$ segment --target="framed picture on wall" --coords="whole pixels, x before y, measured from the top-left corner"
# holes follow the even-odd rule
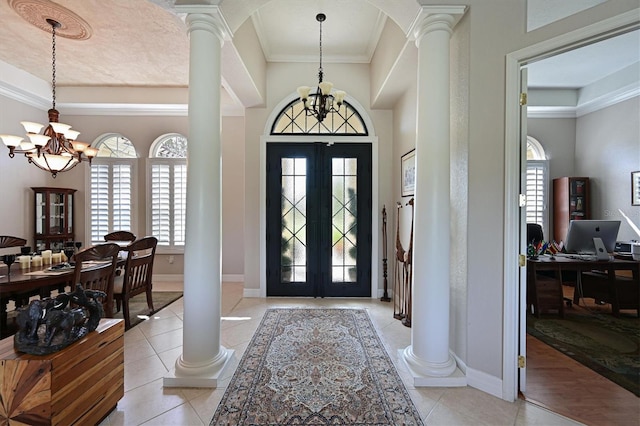
[[[631,172],[631,188],[632,206],[640,206],[640,171]]]
[[[415,163],[415,149],[405,154],[401,157],[401,197],[409,196],[413,196],[415,191],[416,166]]]

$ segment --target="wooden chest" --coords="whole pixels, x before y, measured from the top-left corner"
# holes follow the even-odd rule
[[[80,424],[84,425],[97,424],[113,409],[124,394],[124,321],[119,319],[102,319],[97,329],[68,347],[56,353],[41,356],[24,354],[15,351],[13,347],[13,336],[0,340],[0,424],[60,425]]]

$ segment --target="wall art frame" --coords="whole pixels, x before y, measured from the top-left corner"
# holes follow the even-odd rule
[[[415,158],[415,149],[414,149],[401,156],[401,196],[404,197],[410,196],[414,196],[415,192],[416,167]]]
[[[632,171],[631,174],[631,206],[640,206],[640,171]]]

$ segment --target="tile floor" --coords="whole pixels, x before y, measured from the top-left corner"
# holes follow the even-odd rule
[[[221,343],[224,347],[235,350],[232,365],[226,371],[220,387],[216,389],[162,388],[163,377],[181,354],[183,304],[181,299],[159,312],[151,318],[125,333],[125,394],[113,412],[102,422],[101,426],[132,425],[208,425],[241,356],[251,339],[266,309],[274,307],[354,307],[367,309],[389,354],[394,361],[426,425],[575,425],[580,424],[521,400],[510,403],[470,387],[460,388],[414,388],[402,364],[397,362],[397,350],[410,344],[410,330],[393,318],[392,304],[370,299],[242,298],[242,283],[223,283],[222,306]],[[172,284],[163,284],[168,291]]]

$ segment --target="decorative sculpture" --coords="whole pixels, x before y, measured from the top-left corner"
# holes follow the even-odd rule
[[[399,201],[397,204],[396,250],[394,293],[394,318],[401,320],[404,326],[411,327],[411,292],[412,270],[413,225],[414,219],[414,212],[413,210],[414,200],[412,197],[407,204],[412,206],[412,215],[409,248],[405,250],[400,239],[399,228],[400,216],[399,212],[403,206]]]
[[[382,228],[383,256],[383,277],[384,291],[383,295],[380,300],[383,301],[388,302],[391,300],[388,295],[387,269],[387,221],[386,206],[383,204],[382,215],[383,220],[382,224]]]
[[[102,316],[104,316],[101,299],[107,297],[104,292],[87,289],[87,291],[79,283],[73,292],[59,294],[54,298],[47,298],[31,301],[28,306],[19,308],[17,317],[18,331],[14,336],[14,346],[16,350],[30,354],[41,355],[57,352],[68,346],[96,329]]]
[[[405,280],[404,276],[405,270],[404,266],[405,252],[400,239],[399,229],[400,219],[400,211],[402,204],[398,201],[396,207],[397,213],[396,230],[394,279],[394,318],[399,319],[404,318],[405,313],[403,309],[404,291],[404,284]]]

